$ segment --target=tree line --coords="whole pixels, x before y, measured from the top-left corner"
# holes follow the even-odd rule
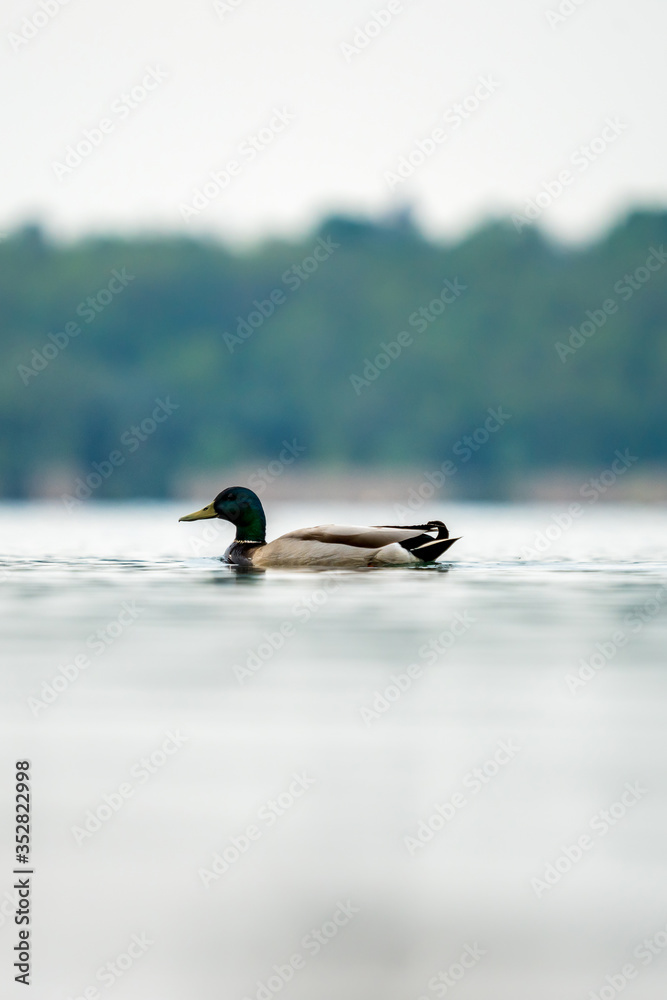
[[[98,497],[169,496],[181,477],[276,457],[286,441],[298,443],[302,465],[321,468],[437,468],[456,460],[464,490],[500,495],[516,475],[558,468],[604,468],[618,449],[630,448],[648,465],[667,460],[665,375],[667,370],[667,212],[634,212],[591,245],[564,246],[549,240],[538,227],[494,219],[453,244],[429,241],[405,215],[377,221],[332,216],[297,242],[271,240],[244,252],[201,237],[84,238],[67,244],[50,239],[38,225],[23,226],[0,242],[0,324],[3,354],[1,407],[5,429],[0,446],[0,489],[5,497],[23,497],[39,489],[40,476],[57,469],[65,481],[88,476],[115,454],[114,476],[100,477]],[[490,412],[504,414],[497,432],[487,432]],[[130,462],[128,441],[138,442]]]

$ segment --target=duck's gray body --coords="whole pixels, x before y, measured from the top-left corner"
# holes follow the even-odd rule
[[[234,541],[222,557],[228,563],[262,568],[289,567],[361,567],[417,564],[434,561],[458,539],[449,537],[443,522],[430,522],[424,525],[399,527],[391,526],[322,525],[300,529],[283,535],[269,543]]]

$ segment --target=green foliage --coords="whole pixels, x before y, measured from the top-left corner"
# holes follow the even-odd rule
[[[382,225],[334,217],[298,244],[272,242],[241,254],[211,242],[183,238],[89,239],[70,245],[51,244],[35,225],[18,231],[0,244],[0,316],[3,358],[0,410],[6,430],[0,445],[0,486],[5,496],[25,496],[42,469],[63,468],[68,475],[85,474],[119,448],[126,461],[97,491],[98,496],[165,495],[181,473],[222,470],[233,463],[275,459],[287,438],[307,447],[303,463],[434,467],[451,456],[454,443],[483,425],[489,407],[502,406],[513,418],[469,462],[476,475],[500,485],[518,472],[555,466],[607,466],[615,449],[628,447],[652,463],[666,461],[667,265],[641,273],[650,252],[667,242],[667,214],[647,212],[631,216],[598,243],[580,249],[551,245],[534,226],[519,232],[508,222],[492,222],[454,246],[430,243],[403,218]],[[133,452],[127,442],[165,396],[179,407]],[[438,297],[447,279],[466,289],[424,325],[414,315]],[[403,330],[413,339],[376,377],[375,359]],[[606,321],[571,351],[571,329],[589,320],[588,310]],[[73,322],[81,331],[61,348],[63,336]],[[611,299],[617,309],[607,316],[602,303]],[[638,274],[634,290],[623,276]]]

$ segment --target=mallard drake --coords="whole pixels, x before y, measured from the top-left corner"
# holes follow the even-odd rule
[[[224,490],[209,504],[200,510],[182,517],[178,521],[193,521],[212,518],[226,519],[236,526],[236,537],[224,553],[223,560],[229,564],[262,569],[270,567],[360,567],[390,565],[423,564],[434,561],[458,539],[449,537],[448,529],[442,521],[432,520],[424,524],[405,526],[351,526],[331,524],[299,529],[283,535],[271,542],[266,542],[266,519],[260,499],[252,490],[242,487],[232,487]]]

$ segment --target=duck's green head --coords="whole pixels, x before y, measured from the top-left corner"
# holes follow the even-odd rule
[[[260,499],[252,490],[242,487],[230,487],[219,493],[211,503],[198,511],[181,517],[178,521],[192,521],[211,518],[219,518],[227,520],[236,526],[236,540],[259,542],[265,542],[266,523],[264,513]]]

